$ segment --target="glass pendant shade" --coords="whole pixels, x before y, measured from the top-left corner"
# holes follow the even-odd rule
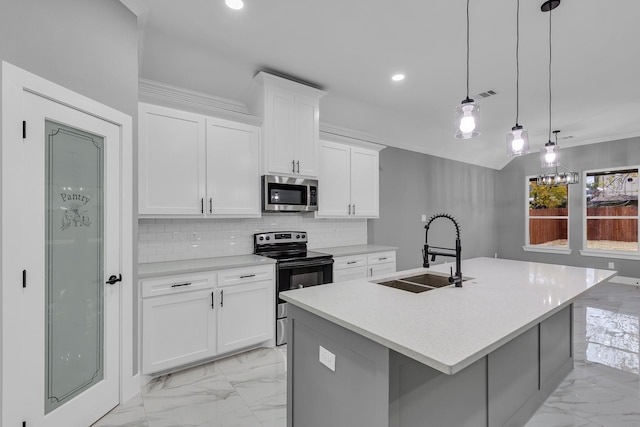
[[[511,132],[507,133],[506,137],[507,149],[507,154],[510,156],[518,156],[523,155],[529,153],[528,131],[521,126],[517,125],[512,128]]]
[[[479,116],[479,105],[475,103],[473,99],[466,98],[457,106],[455,114],[455,127],[456,125],[455,137],[461,139],[468,139],[480,135],[480,133],[477,129],[477,127]]]
[[[553,142],[549,141],[541,150],[541,167],[546,168],[555,167],[559,165],[559,148]]]

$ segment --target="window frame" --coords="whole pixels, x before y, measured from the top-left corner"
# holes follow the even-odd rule
[[[640,260],[640,209],[637,216],[633,216],[613,217],[618,219],[629,218],[638,220],[638,249],[634,252],[629,251],[611,250],[595,249],[587,247],[587,221],[594,218],[587,216],[587,200],[586,195],[587,173],[612,172],[634,169],[640,174],[640,166],[636,165],[630,166],[624,166],[585,170],[582,174],[582,247],[579,251],[582,256],[586,256],[608,258],[621,259]],[[603,219],[610,218],[605,216]]]
[[[529,214],[529,204],[530,184],[531,180],[535,180],[538,176],[534,175],[528,175],[525,180],[525,202],[524,206],[525,210],[525,245],[521,248],[527,252],[534,252],[560,254],[571,254],[572,252],[570,238],[570,209],[569,190],[567,187],[567,214],[566,218],[567,224],[567,247],[558,247],[538,245],[534,245],[530,244],[530,221],[531,217]],[[542,217],[549,219],[565,219],[565,217],[559,217],[554,216],[550,217]]]

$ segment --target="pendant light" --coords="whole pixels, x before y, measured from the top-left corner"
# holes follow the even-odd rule
[[[537,176],[537,185],[553,186],[574,184],[579,182],[579,177],[577,172],[573,172],[564,166],[565,172],[558,172],[558,166],[561,166],[558,142],[558,136],[559,130],[553,131],[555,138],[555,142],[551,142],[551,109],[552,105],[551,78],[551,61],[552,57],[551,30],[551,11],[560,4],[560,0],[549,0],[544,2],[540,9],[544,12],[549,12],[549,140],[541,150],[541,163],[542,167],[555,168],[555,170]]]
[[[455,137],[461,139],[469,139],[479,135],[478,127],[479,109],[479,105],[474,100],[469,98],[469,13],[469,0],[467,0],[466,13],[466,41],[467,45],[466,68],[466,97],[457,107],[455,113],[455,124],[456,128],[455,133]]]
[[[515,126],[508,132],[506,137],[507,149],[507,154],[510,156],[518,156],[526,154],[529,152],[528,131],[518,124],[519,112],[519,18],[520,0],[517,1],[516,38],[516,115]]]
[[[536,180],[538,185],[553,186],[563,186],[578,183],[579,181],[579,175],[577,172],[573,172],[559,163],[557,153],[558,147],[557,136],[560,130],[554,130],[553,132],[555,136],[555,143],[552,143],[552,148],[556,151],[555,156],[555,170],[552,172],[548,172],[537,176]],[[562,167],[567,171],[563,172],[558,172],[558,166]],[[551,154],[548,150],[547,155],[550,159]]]

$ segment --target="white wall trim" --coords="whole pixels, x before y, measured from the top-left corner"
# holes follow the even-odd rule
[[[608,282],[612,283],[623,284],[627,285],[640,286],[640,278],[627,277],[621,276],[615,276],[608,281]]]

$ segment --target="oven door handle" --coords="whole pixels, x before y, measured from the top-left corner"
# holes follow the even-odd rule
[[[312,261],[314,262],[306,261],[292,261],[280,262],[278,265],[278,269],[287,269],[312,267],[330,265],[334,263],[334,259],[323,259],[325,260]]]

